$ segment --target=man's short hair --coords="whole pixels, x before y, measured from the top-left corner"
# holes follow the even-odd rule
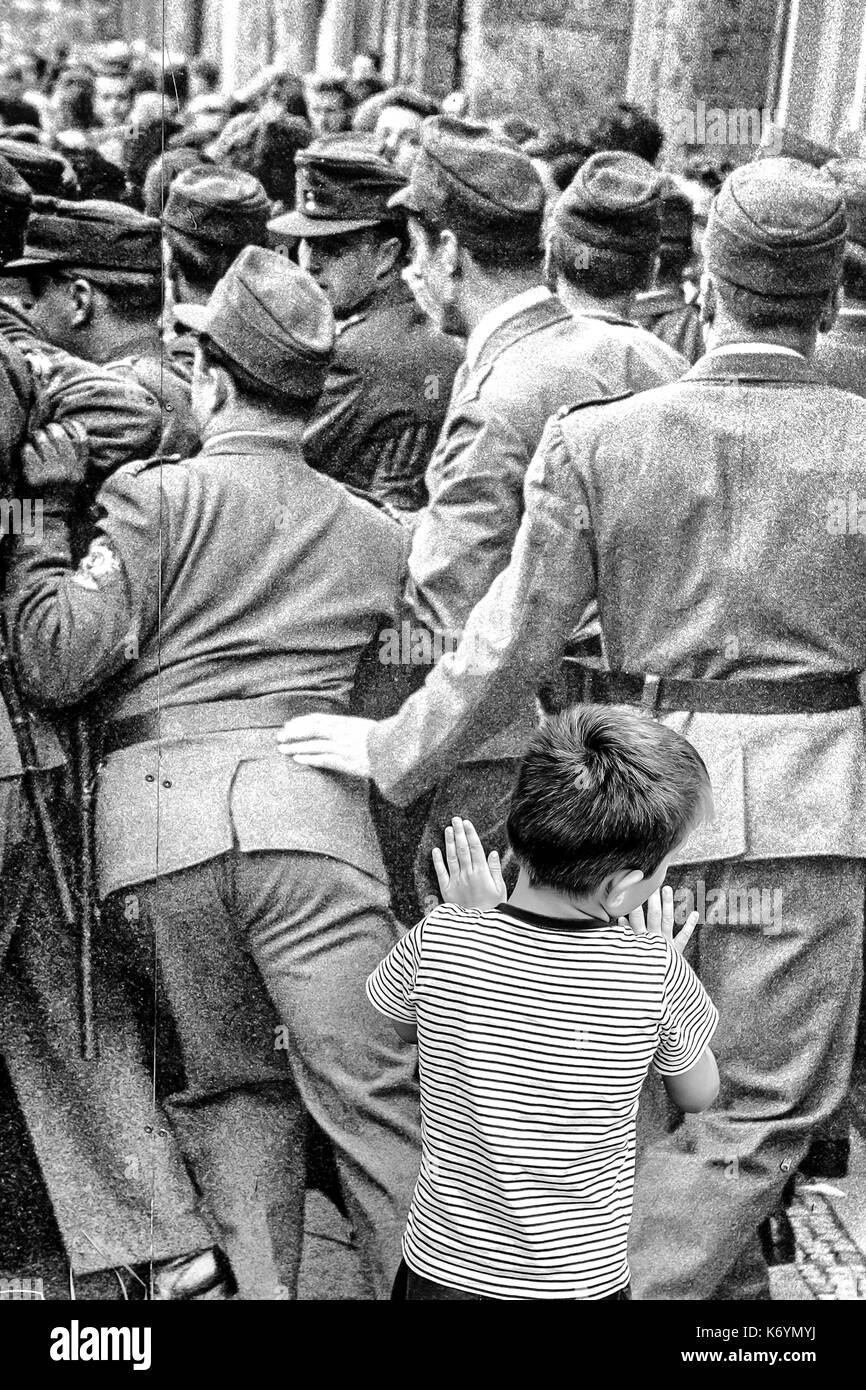
[[[543,162],[548,165],[554,184],[561,193],[566,190],[581,167],[598,150],[580,133],[547,129],[523,144],[524,152],[532,158]]]
[[[462,238],[458,228],[449,228],[428,215],[412,212],[411,217],[419,223],[424,234],[430,244],[435,244],[444,230],[451,230],[463,250],[467,252],[480,269],[487,272],[504,271],[524,271],[538,266],[543,256],[539,238],[538,248],[528,248],[521,241],[512,241],[507,237],[493,238],[484,246],[474,240],[471,246]]]
[[[289,389],[284,393],[264,384],[257,378],[235,362],[211,338],[201,337],[198,341],[203,367],[207,369],[221,368],[230,375],[238,392],[253,403],[305,419],[311,415],[316,404],[317,397],[302,398],[292,394]]]
[[[115,311],[125,317],[149,317],[161,311],[163,300],[163,285],[161,275],[148,272],[94,270],[87,268],[64,267],[53,274],[50,269],[37,268],[27,275],[38,295],[49,281],[56,279],[69,282],[80,279],[85,280],[106,297]]]
[[[240,252],[242,247],[195,238],[164,225],[163,234],[170,250],[173,265],[196,290],[211,292],[217,283],[228,270]]]
[[[591,895],[611,874],[628,869],[640,869],[648,879],[668,854],[685,839],[692,828],[712,815],[712,795],[706,767],[696,749],[681,735],[655,721],[617,707],[575,706],[547,719],[534,736],[521,763],[511,799],[507,826],[510,845],[533,885],[549,887],[573,899]]]
[[[638,155],[651,164],[655,164],[664,143],[664,133],[658,122],[645,110],[635,103],[620,101],[607,108],[590,127],[588,134],[590,142],[596,150],[612,150],[629,151]]]
[[[777,328],[809,331],[816,326],[828,304],[829,291],[796,296],[780,296],[753,292],[725,280],[716,274],[713,278],[718,296],[729,313],[742,325],[752,331]]]
[[[210,58],[202,56],[194,59],[191,65],[191,73],[197,77],[209,91],[216,92],[220,84],[221,72],[219,64]]]
[[[553,227],[548,238],[549,269],[554,277],[561,276],[567,283],[597,298],[607,298],[644,289],[648,285],[654,269],[656,252],[651,249],[637,255],[579,242]]]
[[[328,93],[337,93],[343,98],[344,105],[351,106],[351,97],[348,86],[348,81],[345,76],[333,74],[321,74],[311,73],[304,78],[307,92]]]

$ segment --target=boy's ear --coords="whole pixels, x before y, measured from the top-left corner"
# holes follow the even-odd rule
[[[602,900],[605,908],[612,917],[619,915],[626,898],[633,888],[643,881],[645,876],[641,869],[623,869],[616,872],[608,877],[602,888]]]

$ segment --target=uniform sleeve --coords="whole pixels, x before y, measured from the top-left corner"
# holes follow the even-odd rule
[[[25,690],[36,703],[55,708],[75,704],[102,686],[133,660],[157,626],[159,610],[162,498],[158,468],[144,474],[123,470],[107,479],[98,496],[99,517],[89,550],[76,567],[72,560],[70,515],[61,507],[45,505],[39,525],[16,538],[7,574],[7,615],[12,649]]]
[[[588,523],[589,501],[580,473],[572,459],[557,419],[549,423],[527,473],[524,491],[524,513],[510,561],[472,611],[456,651],[445,651],[422,687],[393,718],[372,727],[368,744],[372,774],[381,792],[399,805],[409,801],[431,786],[477,746],[513,721],[560,659],[570,633],[596,591],[595,547]]]
[[[366,992],[371,1003],[379,1012],[392,1019],[411,1024],[416,1022],[414,998],[417,973],[421,959],[423,921],[405,934],[388,955],[367,979]]]
[[[473,607],[508,563],[523,508],[523,486],[530,458],[525,440],[504,414],[481,410],[473,399],[451,412],[427,473],[428,501],[414,533],[407,601],[418,621],[439,633],[460,633]]]
[[[663,990],[662,1011],[660,1022],[660,1042],[654,1058],[655,1069],[662,1075],[676,1075],[686,1071],[698,1061],[714,1032],[718,1022],[718,1012],[689,964],[673,947],[669,946]]]
[[[335,478],[352,482],[355,477],[355,454],[357,447],[362,441],[359,437],[359,420],[364,402],[364,381],[362,375],[347,361],[335,357],[314,414],[305,431],[303,449],[305,459],[310,466]]]

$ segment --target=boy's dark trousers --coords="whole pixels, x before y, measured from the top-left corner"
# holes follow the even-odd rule
[[[482,1295],[436,1283],[415,1273],[401,1260],[391,1295],[391,1301],[502,1301],[486,1295]],[[626,1285],[623,1289],[598,1301],[618,1301],[631,1299],[630,1285]],[[581,1301],[569,1299],[557,1299],[552,1301]]]

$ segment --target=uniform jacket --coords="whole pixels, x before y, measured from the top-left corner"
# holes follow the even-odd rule
[[[22,353],[31,373],[32,397],[29,410],[29,428],[34,428],[50,420],[81,425],[90,445],[90,463],[95,473],[106,473],[138,455],[145,456],[158,446],[160,433],[159,405],[151,392],[136,382],[120,381],[112,371],[75,357],[38,338],[26,314],[10,301],[0,299],[0,333]],[[4,703],[0,702],[0,780],[4,797],[15,805],[14,788],[6,780],[18,780],[22,770],[18,746]],[[33,724],[39,767],[48,769],[62,765],[65,759],[55,731],[46,720],[35,716]],[[34,532],[39,518],[34,505],[24,504],[21,515],[26,527]]]
[[[676,353],[630,323],[608,319],[574,318],[554,295],[543,293],[499,326],[484,340],[476,358],[459,371],[441,438],[426,473],[429,501],[414,530],[406,601],[414,619],[455,642],[474,606],[509,560],[522,515],[524,478],[549,417],[565,405],[627,390],[642,390],[674,379],[686,370],[686,363]],[[470,760],[520,756],[535,725],[534,705],[531,700],[514,726],[491,741],[480,740]]]
[[[324,709],[346,708],[360,654],[383,621],[392,621],[404,577],[406,540],[398,524],[304,465],[298,442],[275,433],[214,433],[191,461],[161,465],[129,464],[107,479],[98,498],[101,513],[90,550],[76,570],[70,568],[68,520],[59,512],[45,518],[43,538],[19,538],[10,567],[8,610],[18,666],[34,697],[50,707],[70,704],[99,691],[106,718],[120,718],[188,704],[277,694],[315,700]],[[278,754],[273,727],[140,744],[110,754],[100,773],[97,801],[98,864],[102,894],[210,859],[228,850],[299,849],[331,855],[384,880],[384,871],[363,785],[296,764]]]
[[[675,287],[650,290],[636,296],[633,311],[635,321],[685,357],[692,365],[704,354],[704,343],[700,319],[700,309],[696,302],[687,302],[682,292]]]
[[[179,370],[172,354],[164,350],[161,342],[153,343],[149,332],[138,345],[133,339],[118,358],[107,364],[107,369],[126,377],[131,377],[141,386],[150,392],[158,402],[162,417],[162,433],[159,453],[170,455],[179,454],[183,459],[196,451],[200,444],[199,430],[192,413],[190,381],[183,371]]]
[[[611,669],[688,678],[783,679],[860,670],[866,649],[866,552],[857,525],[857,499],[866,499],[866,401],[823,384],[817,372],[799,356],[768,352],[706,356],[680,381],[638,396],[577,410],[551,422],[527,477],[527,509],[510,564],[472,614],[463,652],[443,660],[398,716],[377,726],[370,738],[373,772],[383,792],[400,800],[416,794],[463,754],[476,728],[502,724],[540,680],[554,671],[570,626],[589,598],[596,594]],[[684,733],[705,757],[714,787],[718,819],[690,839],[679,862],[732,857],[866,856],[866,765],[861,708],[832,713],[777,716],[664,715],[664,721]]]
[[[455,374],[464,354],[461,342],[436,330],[418,309],[408,288],[399,279],[362,310],[339,323],[335,355],[314,417],[305,434],[304,453],[309,465],[400,510],[415,511],[425,503],[424,472],[442,426]]]
[[[842,309],[832,330],[826,335],[819,335],[813,361],[816,368],[830,384],[866,397],[866,305],[860,306],[847,306]]]

